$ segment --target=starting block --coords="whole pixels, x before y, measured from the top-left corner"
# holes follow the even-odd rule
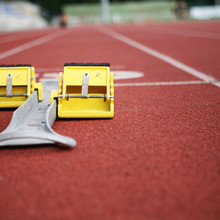
[[[110,63],[101,63],[97,64],[91,63],[66,63],[64,66],[64,72],[59,74],[59,81],[44,81],[44,100],[43,97],[43,84],[35,82],[35,73],[34,68],[29,65],[11,65],[13,66],[3,65],[0,66],[0,108],[20,107],[14,112],[10,123],[6,129],[0,135],[0,146],[9,146],[49,144],[56,144],[63,147],[73,148],[77,142],[71,138],[63,136],[53,131],[52,126],[57,116],[60,118],[113,118],[114,114],[114,96],[113,73],[110,72]]]
[[[59,87],[58,91],[51,91],[51,104],[55,98],[58,103],[58,117],[61,118],[113,118],[114,114],[114,96],[113,75],[110,71],[110,63],[64,63],[64,72],[59,74]]]
[[[43,98],[43,87],[41,83],[36,83],[35,78],[35,71],[34,67],[31,67],[31,65],[0,65],[0,108],[11,108],[18,107],[26,101],[35,90],[38,90],[38,98],[40,102]]]

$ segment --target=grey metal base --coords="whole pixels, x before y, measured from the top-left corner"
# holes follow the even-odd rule
[[[76,141],[71,138],[63,136],[55,132],[52,128],[53,123],[56,119],[57,104],[55,100],[50,106],[50,93],[52,89],[58,89],[58,81],[44,81],[44,100],[41,102],[38,101],[38,95],[36,90],[15,112],[14,112],[10,123],[6,129],[0,134],[0,146],[16,146],[31,145],[56,144],[56,145],[67,148],[71,148],[76,145]]]

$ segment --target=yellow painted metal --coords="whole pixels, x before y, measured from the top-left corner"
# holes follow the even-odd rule
[[[110,73],[110,67],[106,66],[64,66],[64,74],[60,73],[59,78],[59,87],[58,91],[52,91],[51,96],[51,103],[55,97],[58,101],[58,117],[63,118],[112,118],[114,115],[114,92],[113,77],[113,73]],[[80,96],[82,92],[82,86],[84,73],[89,73],[88,92],[88,96],[103,96],[103,98],[96,98],[90,97],[86,98],[82,98],[70,97],[73,96]],[[67,98],[69,94],[70,98]]]
[[[0,108],[11,108],[18,107],[25,102],[30,95],[35,91],[33,90],[38,90],[38,94],[39,100],[40,102],[43,98],[43,87],[41,83],[36,83],[35,76],[35,71],[34,67],[28,66],[22,66],[18,65],[20,66],[0,66]],[[9,73],[12,77],[12,96],[7,96],[7,77]]]
[[[43,84],[41,83],[36,83],[36,81],[33,85],[34,90],[37,90],[38,92],[38,100],[41,101],[43,100],[44,95]]]

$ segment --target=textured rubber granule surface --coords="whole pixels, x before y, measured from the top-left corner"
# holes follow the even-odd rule
[[[36,67],[36,71],[39,75],[38,80],[45,78],[45,73],[58,73],[57,69],[62,70],[64,62],[111,62],[112,71],[139,71],[145,75],[140,78],[114,80],[118,85],[115,89],[115,119],[65,120],[57,119],[52,128],[59,133],[74,138],[77,142],[77,146],[72,150],[66,150],[54,146],[1,148],[0,153],[0,219],[132,219],[174,219],[182,220],[189,219],[216,220],[220,218],[220,119],[220,88],[211,84],[161,85],[151,86],[136,86],[131,83],[151,82],[202,81],[160,60],[100,32],[96,26],[68,29],[65,34],[50,41],[1,60],[1,63],[11,64],[22,63],[29,63]],[[147,34],[148,25],[123,25],[106,27],[152,48],[166,54],[211,76],[209,69],[218,80],[218,71],[219,65],[216,56],[220,48],[212,46],[212,40],[205,39],[197,44],[194,37],[190,38],[181,37],[181,41],[193,50],[189,53],[184,50],[178,50],[179,40],[173,36],[154,33]],[[204,32],[218,32],[212,30],[220,22],[199,23],[165,24],[160,26],[170,29],[175,28]],[[0,110],[0,132],[6,128],[12,115],[11,110]],[[195,57],[195,48],[201,44],[209,51],[210,68],[202,64],[207,59],[203,55]],[[53,30],[39,32],[39,37],[46,35],[60,30]],[[171,40],[177,47],[167,45]],[[130,86],[123,86],[123,83],[130,83]],[[155,23],[151,28],[159,28]]]

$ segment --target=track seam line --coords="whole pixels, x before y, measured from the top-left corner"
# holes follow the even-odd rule
[[[97,28],[99,31],[105,34],[122,42],[129,45],[146,53],[147,54],[157,58],[187,73],[204,81],[207,83],[211,83],[216,86],[220,88],[220,83],[216,82],[215,84],[216,80],[215,78],[210,76],[187,65],[167,55],[157,51],[149,47],[142,44],[114,31],[103,26]]]
[[[29,42],[18,46],[1,53],[0,54],[0,60],[13,55],[21,52],[31,48],[42,44],[56,38],[61,36],[67,33],[69,33],[69,30],[64,32],[62,31],[57,31],[42,37]]]

